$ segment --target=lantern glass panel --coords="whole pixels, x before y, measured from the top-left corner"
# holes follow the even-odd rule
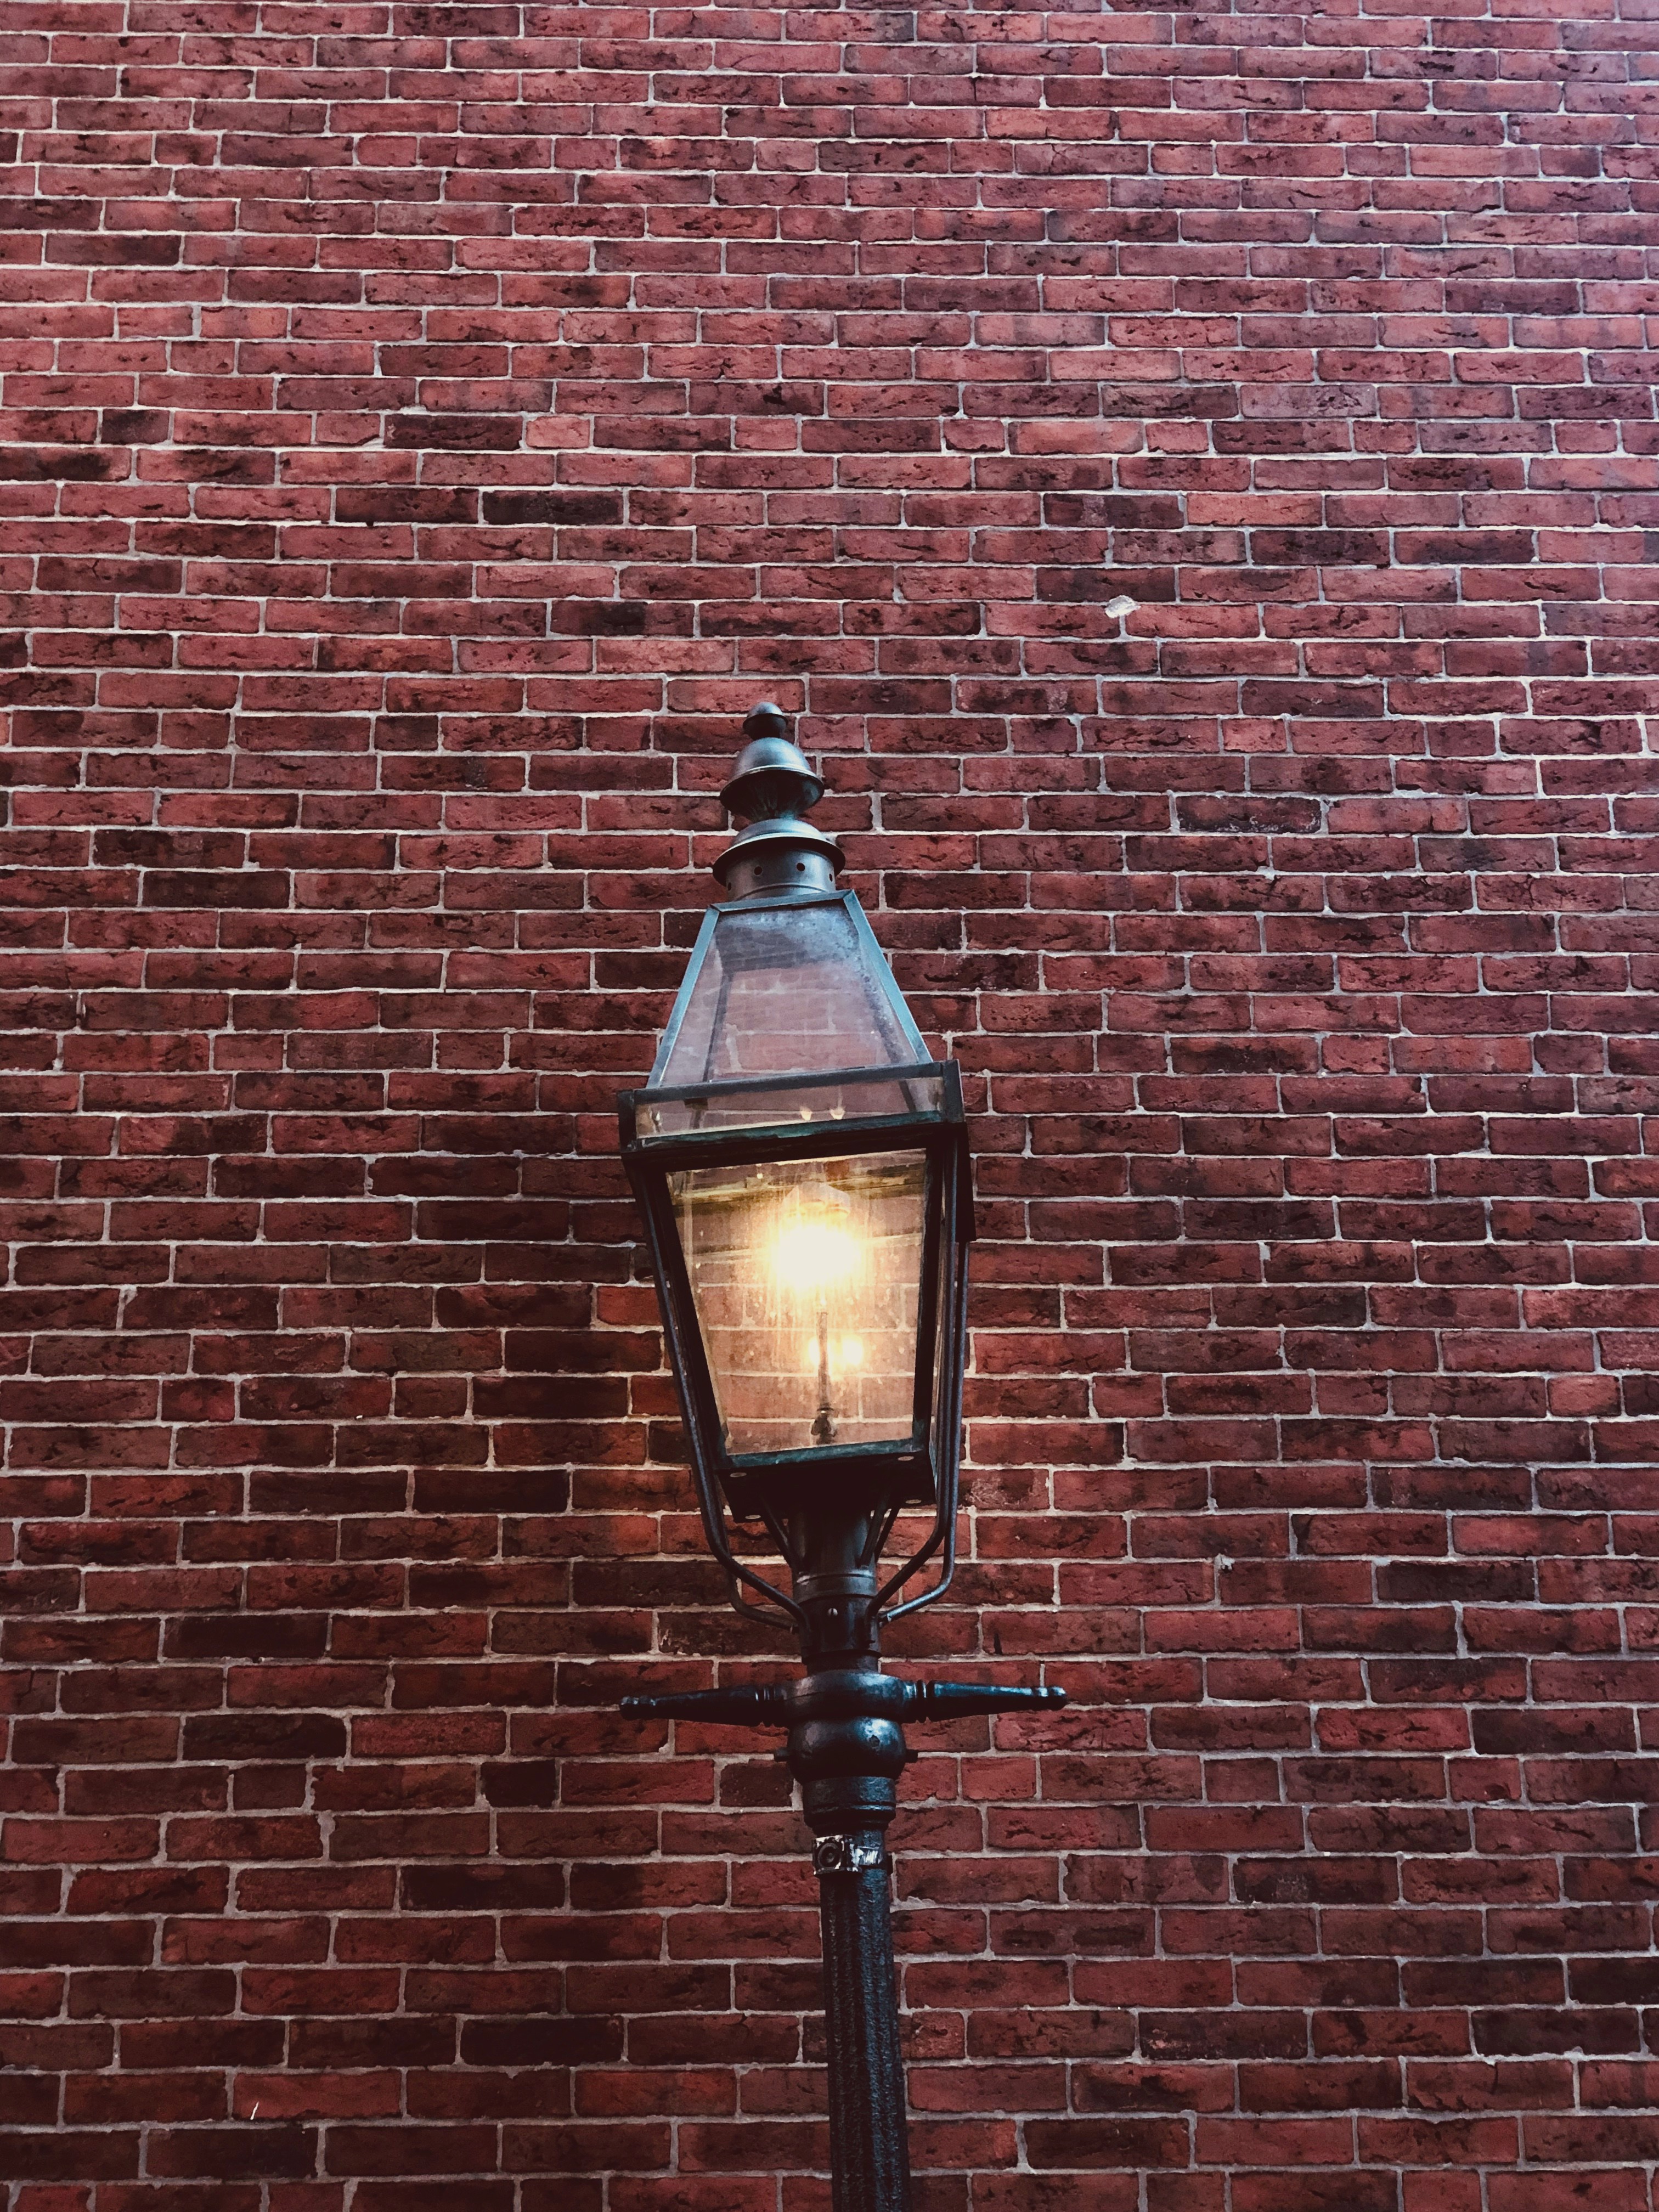
[[[667,1178],[726,1449],[735,1457],[910,1443],[915,1432],[927,1186],[924,1155],[897,1152],[672,1171]]]
[[[683,1011],[653,1073],[652,1087],[673,1088],[738,1079],[911,1063],[925,1056],[921,1039],[888,982],[878,953],[873,968],[848,904],[841,897],[771,906],[720,909]]]

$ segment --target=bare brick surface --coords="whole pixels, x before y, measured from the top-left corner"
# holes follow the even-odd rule
[[[1656,49],[1644,0],[1169,14],[210,0],[12,0],[0,50],[0,695],[7,711],[0,1092],[0,2203],[33,2212],[826,2212],[814,1901],[778,1767],[740,1735],[622,1723],[620,1693],[778,1670],[787,1656],[725,1611],[696,1529],[610,1107],[647,1060],[704,902],[737,719],[768,693],[802,717],[860,891],[932,1038],[966,1064],[980,1146],[965,1571],[899,1656],[1070,1687],[1066,1715],[922,1731],[896,1842],[904,1998],[923,2212],[1650,2212],[1658,2155],[1658,1271],[1644,1232],[1659,1190],[1659,770],[1655,754]]]

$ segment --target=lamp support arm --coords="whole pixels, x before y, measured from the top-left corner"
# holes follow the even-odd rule
[[[736,1687],[656,1695],[638,1695],[623,1698],[619,1707],[623,1714],[643,1718],[685,1718],[720,1725],[788,1725],[787,1688],[781,1685],[760,1687]]]
[[[1066,1703],[1066,1692],[1057,1685],[1036,1687],[951,1682],[915,1682],[860,1673],[854,1678],[860,1689],[848,1692],[870,1716],[921,1721],[944,1720],[1006,1711],[1056,1710]],[[823,1674],[793,1683],[626,1697],[620,1702],[623,1713],[643,1718],[684,1718],[713,1724],[793,1727],[798,1716],[824,1707],[824,1694],[812,1694],[812,1685],[826,1680]]]

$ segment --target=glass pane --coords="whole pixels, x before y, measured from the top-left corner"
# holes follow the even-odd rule
[[[890,1115],[941,1114],[944,1102],[944,1080],[941,1075],[926,1073],[897,1080],[882,1078],[819,1085],[803,1082],[687,1100],[643,1098],[637,1116],[641,1135],[675,1135],[697,1131],[768,1127],[797,1121],[833,1124],[845,1119]]]
[[[666,1063],[652,1080],[665,1088],[737,1078],[910,1063],[927,1055],[878,954],[872,962],[846,907],[839,902],[735,909],[720,915]]]
[[[925,1216],[926,1168],[922,1154],[894,1152],[847,1158],[691,1170],[670,1176],[670,1186],[719,1411],[730,1452],[738,1455],[911,1439]]]

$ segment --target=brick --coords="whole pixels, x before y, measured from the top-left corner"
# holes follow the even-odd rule
[[[1427,94],[1405,18],[1321,15],[1316,37],[1228,7],[1190,17],[720,14],[500,10],[398,21],[295,0],[280,18],[198,9],[193,47],[137,21],[23,22],[3,64],[29,193],[4,206],[0,1022],[0,1706],[10,2212],[429,2212],[456,2195],[504,2212],[826,2212],[816,1928],[785,1778],[728,1734],[621,1723],[621,1694],[787,1654],[730,1614],[699,1542],[637,1231],[611,1154],[613,1091],[643,1072],[703,907],[737,720],[769,690],[828,771],[830,823],[927,1030],[967,1068],[979,1166],[969,1437],[972,1532],[951,1599],[895,1632],[894,1658],[1066,1681],[1066,1715],[927,1734],[896,1834],[921,2211],[1505,2212],[1644,2205],[1652,1996],[1655,1391],[1653,775],[1651,297],[1632,243],[1650,189],[1603,113],[1640,134],[1645,87],[1607,10],[1578,11],[1568,103],[1540,60],[1565,33],[1534,10],[1436,21]],[[135,148],[198,189],[135,199]]]

